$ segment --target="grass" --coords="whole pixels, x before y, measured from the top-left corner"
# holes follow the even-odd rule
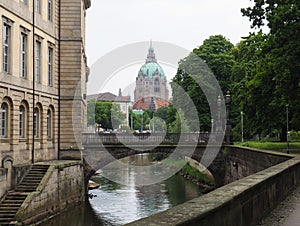
[[[187,174],[191,177],[197,180],[205,183],[212,184],[210,180],[202,173],[200,172],[196,169],[192,167],[191,167],[189,163],[186,163],[184,167],[182,169],[183,172]]]
[[[233,144],[240,146],[245,146],[247,147],[273,151],[286,152],[287,148],[287,143],[285,142],[279,142],[261,141],[247,141],[245,142],[236,142]],[[300,154],[300,142],[289,142],[289,147],[290,153],[295,153]]]

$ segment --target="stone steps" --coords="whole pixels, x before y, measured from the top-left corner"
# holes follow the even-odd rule
[[[16,188],[14,191],[9,192],[5,198],[0,204],[0,226],[12,225],[10,223],[14,218],[19,209],[29,193],[35,191],[47,171],[49,167],[50,166],[44,165],[33,165],[32,167],[25,176],[21,182]]]

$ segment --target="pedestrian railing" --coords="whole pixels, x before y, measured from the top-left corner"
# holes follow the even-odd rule
[[[185,144],[192,143],[196,143],[207,144],[209,137],[210,133],[195,132],[193,133],[133,133],[135,134],[129,133],[84,133],[82,139],[83,146],[84,145],[106,144],[108,145],[131,144],[141,144],[145,145],[160,144],[170,144],[187,143]]]

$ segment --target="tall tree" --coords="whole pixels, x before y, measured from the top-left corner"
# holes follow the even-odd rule
[[[266,24],[270,30],[262,52],[264,52],[257,65],[257,73],[252,82],[254,84],[262,90],[267,91],[257,98],[261,98],[260,104],[268,98],[268,104],[260,111],[264,111],[263,118],[270,118],[269,115],[276,111],[275,117],[271,117],[275,122],[265,126],[274,127],[280,127],[282,140],[286,137],[285,112],[286,105],[288,105],[290,110],[290,122],[291,128],[300,130],[300,106],[299,102],[300,94],[300,46],[299,42],[300,38],[300,2],[297,0],[254,0],[254,6],[242,9],[243,15],[248,17],[252,24],[252,28],[261,28]],[[269,91],[267,87],[269,85]]]
[[[103,102],[95,100],[92,100],[88,102],[87,109],[87,121],[88,125],[94,126],[96,124],[100,125],[102,128],[107,129],[114,129],[118,128],[120,124],[124,121],[126,117],[125,113],[121,112],[119,104],[114,103],[110,102]]]
[[[205,93],[214,98],[210,102],[216,103],[218,95],[222,95],[222,93],[218,93],[212,85],[210,79],[213,74],[218,81],[224,94],[229,88],[231,73],[231,69],[234,63],[233,48],[233,44],[221,35],[210,36],[210,37],[204,41],[202,45],[195,49],[193,51],[190,55],[183,59],[179,63],[179,67],[176,74],[171,83],[173,96],[173,101],[175,105],[183,110],[189,126],[191,130],[198,131],[208,131],[211,127],[211,118],[210,107]],[[192,105],[196,106],[197,112],[197,116],[194,111],[190,111]],[[201,88],[206,88],[205,92]],[[194,123],[199,120],[199,123]],[[198,87],[200,83],[202,86]]]

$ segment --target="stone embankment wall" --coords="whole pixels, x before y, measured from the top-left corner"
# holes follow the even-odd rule
[[[223,154],[226,160],[226,173],[224,179],[224,185],[248,176],[263,170],[267,168],[283,162],[293,157],[287,154],[275,152],[244,147],[232,146],[224,146],[223,149]]]
[[[16,215],[16,219],[26,225],[32,222],[43,220],[60,212],[67,208],[85,201],[85,194],[84,175],[83,165],[78,161],[52,161],[46,174],[35,192],[33,192],[27,197]],[[49,162],[39,164],[49,164]]]
[[[252,165],[253,169],[258,169],[260,166],[266,168],[265,169],[256,173],[233,182],[217,189],[207,194],[160,213],[151,216],[128,224],[129,226],[142,225],[187,225],[191,226],[196,225],[209,226],[213,225],[224,226],[249,226],[256,225],[264,217],[292,191],[296,187],[300,185],[300,157],[295,157],[279,154],[277,160],[275,153],[242,149],[240,154],[250,157],[257,157],[248,161],[258,161]],[[247,161],[238,163],[246,170]],[[276,161],[282,162],[266,169],[268,164],[275,164]],[[235,153],[240,148],[235,148]]]

